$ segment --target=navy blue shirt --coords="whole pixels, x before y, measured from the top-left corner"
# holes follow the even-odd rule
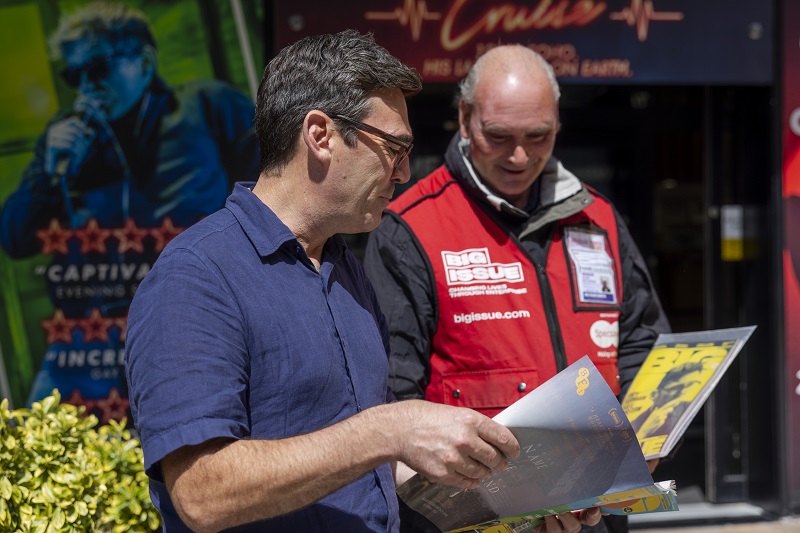
[[[191,227],[170,242],[136,292],[129,314],[125,363],[133,417],[141,438],[152,499],[162,514],[167,532],[189,531],[177,515],[164,486],[159,461],[182,446],[198,444],[213,438],[277,439],[315,431],[388,400],[387,330],[373,291],[358,260],[349,252],[340,236],[329,239],[324,249],[321,266],[318,272],[291,231],[250,190],[253,183],[239,183],[222,209]],[[237,531],[398,531],[397,497],[389,464],[382,466],[307,508],[274,519],[233,529]]]

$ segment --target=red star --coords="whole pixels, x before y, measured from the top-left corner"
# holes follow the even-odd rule
[[[42,242],[42,253],[47,254],[57,252],[64,254],[68,254],[67,241],[72,235],[71,231],[62,229],[58,220],[53,218],[46,230],[40,230],[36,231],[36,235]]]
[[[65,403],[73,405],[80,407],[81,406],[85,407],[87,413],[93,409],[95,405],[95,401],[90,399],[86,399],[82,397],[80,390],[74,389],[70,397],[62,401]]]
[[[133,250],[137,252],[143,252],[143,246],[142,239],[147,236],[150,232],[144,229],[139,229],[132,218],[128,218],[123,228],[113,230],[112,234],[119,240],[119,252],[123,253],[128,250]]]
[[[158,252],[162,251],[167,244],[185,228],[183,228],[174,226],[170,217],[165,217],[162,221],[160,228],[154,228],[150,230],[150,234],[156,240],[155,251]]]
[[[87,342],[94,340],[98,340],[106,342],[109,340],[108,329],[113,323],[111,319],[107,319],[103,318],[98,308],[94,308],[89,317],[80,321],[80,326],[84,332],[84,341]]]
[[[127,409],[129,405],[129,400],[120,396],[117,388],[111,388],[109,395],[106,399],[101,399],[96,401],[96,407],[102,410],[101,423],[106,424],[110,419],[121,420],[127,416]]]
[[[53,318],[49,320],[43,320],[41,324],[43,329],[47,332],[47,342],[52,343],[59,340],[68,343],[72,342],[72,329],[77,325],[75,320],[71,319],[66,319],[62,310],[58,309],[54,312]]]
[[[113,324],[120,328],[120,341],[124,342],[125,340],[127,328],[127,317],[117,318],[113,319]]]
[[[78,237],[81,241],[81,253],[87,253],[94,250],[100,253],[106,253],[106,239],[111,235],[111,231],[105,229],[101,229],[98,224],[95,218],[91,218],[86,227],[75,232]]]

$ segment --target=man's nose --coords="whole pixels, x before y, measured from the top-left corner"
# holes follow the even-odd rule
[[[89,72],[85,70],[80,73],[80,77],[79,92],[84,93],[91,92],[99,87],[98,81],[95,76],[90,76]]]
[[[521,164],[525,163],[529,159],[529,155],[526,149],[520,144],[516,144],[512,152],[510,159],[512,163],[517,164]]]
[[[410,158],[406,157],[397,168],[394,169],[391,177],[391,181],[395,183],[402,184],[407,183],[410,179]]]

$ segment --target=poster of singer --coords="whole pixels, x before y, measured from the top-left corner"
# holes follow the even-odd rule
[[[257,177],[258,154],[252,126],[254,85],[264,61],[261,34],[263,10],[259,2],[180,0],[157,0],[85,2],[60,0],[0,1],[0,70],[9,76],[0,93],[0,261],[0,351],[6,394],[17,408],[59,391],[65,402],[84,406],[102,422],[127,416],[128,403],[122,368],[128,305],[137,286],[166,244],[181,230],[223,206],[233,182]]]

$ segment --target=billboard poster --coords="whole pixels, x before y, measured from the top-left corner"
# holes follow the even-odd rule
[[[784,293],[785,364],[786,416],[786,445],[788,464],[788,483],[792,508],[800,507],[800,327],[800,228],[800,28],[795,22],[800,19],[800,4],[793,2],[784,2],[782,16],[783,26],[783,102],[782,115],[783,159],[784,242],[783,251]]]
[[[14,407],[32,403],[58,389],[64,401],[85,407],[103,422],[127,416],[128,404],[123,368],[127,310],[137,286],[166,244],[183,229],[223,206],[233,182],[257,177],[258,153],[252,125],[255,79],[264,61],[260,35],[263,15],[260,3],[223,0],[153,0],[94,2],[71,0],[0,1],[0,71],[13,74],[0,90],[0,245],[0,347],[8,393]]]
[[[463,78],[476,58],[489,48],[498,44],[515,42],[527,45],[539,52],[551,63],[562,82],[589,83],[769,84],[772,80],[772,3],[749,0],[528,0],[381,0],[351,0],[345,9],[329,11],[326,4],[318,0],[299,2],[279,0],[275,2],[276,49],[307,35],[332,32],[350,28],[374,33],[376,40],[405,63],[416,68],[427,82],[456,82]]]

